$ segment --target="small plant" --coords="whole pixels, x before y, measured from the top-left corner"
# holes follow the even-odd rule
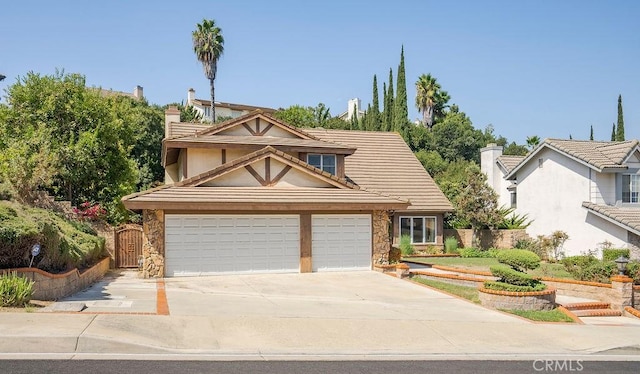
[[[482,250],[477,248],[463,248],[458,250],[461,257],[466,258],[492,258],[496,256],[497,250],[493,249],[486,250]]]
[[[496,281],[487,281],[483,284],[485,288],[494,290],[520,292],[540,291],[545,289],[546,285],[528,275],[523,271],[537,269],[540,265],[540,257],[531,251],[518,249],[498,251],[496,258],[501,264],[490,267],[491,274],[500,279]]]
[[[454,237],[447,237],[444,242],[445,248],[445,252],[448,253],[458,253],[458,240]]]
[[[623,249],[609,248],[607,249],[603,249],[602,251],[602,255],[603,261],[614,261],[621,256],[625,257],[628,259],[630,255],[630,250],[628,249]]]
[[[26,278],[17,276],[17,272],[11,272],[0,276],[0,306],[26,306],[29,302],[34,292],[33,287],[34,282]]]
[[[527,214],[521,215],[516,214],[514,208],[506,208],[504,206],[497,210],[502,218],[497,227],[500,229],[525,229],[530,226],[532,222],[529,218]]]
[[[84,202],[78,207],[74,207],[72,211],[80,220],[89,220],[104,219],[107,213],[105,209],[100,206],[100,204],[92,204],[89,202]]]
[[[402,235],[400,239],[400,242],[399,247],[402,255],[405,256],[413,255],[415,251],[413,244],[411,242],[411,237],[408,235]]]

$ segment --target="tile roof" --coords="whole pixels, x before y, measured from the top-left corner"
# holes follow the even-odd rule
[[[590,211],[619,225],[639,235],[640,235],[640,206],[619,206],[601,205],[588,202],[583,202],[582,206]]]
[[[286,147],[312,149],[331,149],[340,154],[351,154],[355,151],[354,147],[336,143],[312,139],[286,138],[262,136],[209,135],[191,135],[178,138],[173,138],[166,141],[166,146],[170,148],[172,144],[185,143],[219,145],[217,146],[236,145],[241,146],[245,145],[256,146],[272,146],[276,147],[281,146]]]
[[[351,189],[296,187],[292,188],[260,187],[183,187],[172,185],[167,185],[151,190],[126,196],[123,199],[129,209],[177,209],[200,210],[229,210],[236,211],[240,209],[261,210],[295,210],[303,206],[309,210],[334,210],[338,211],[360,209],[401,209],[407,206],[407,202],[363,190]]]
[[[497,157],[497,160],[503,167],[506,171],[508,173],[520,163],[525,157],[525,156],[504,155]]]
[[[197,132],[210,128],[212,124],[194,123],[189,123],[179,122],[181,123],[171,122],[170,125],[170,129],[169,138],[174,138],[188,136],[192,135]]]
[[[411,204],[407,210],[417,211],[445,212],[454,210],[452,205],[417,159],[399,134],[388,132],[376,132],[341,130],[311,129],[305,129],[306,132],[320,139],[352,146],[357,148],[355,154],[345,157],[345,176],[361,187],[409,200]]]
[[[271,113],[276,111],[276,109],[265,107],[253,106],[249,105],[232,103],[222,102],[217,102],[216,100],[215,105],[216,108],[228,108],[232,110],[248,111],[261,110],[265,112]],[[203,99],[194,99],[193,102],[199,105],[204,106],[210,106],[211,101]]]
[[[597,141],[567,140],[547,138],[535,148],[517,165],[509,172],[506,178],[511,179],[516,171],[525,164],[543,149],[547,148],[564,154],[579,161],[600,172],[606,169],[626,169],[627,167],[624,163],[631,153],[640,146],[639,140],[618,141]]]

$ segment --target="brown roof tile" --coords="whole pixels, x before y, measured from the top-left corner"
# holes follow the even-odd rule
[[[409,200],[411,204],[407,210],[414,211],[446,212],[454,210],[452,205],[417,159],[398,133],[339,130],[313,129],[305,129],[306,132],[320,139],[357,147],[355,154],[345,157],[345,173],[348,178],[361,187]]]
[[[582,206],[590,211],[617,223],[621,226],[640,235],[640,206],[619,206],[601,205],[588,202],[583,202]]]

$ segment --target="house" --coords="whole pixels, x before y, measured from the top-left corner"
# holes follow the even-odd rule
[[[452,210],[452,206],[400,136],[395,133],[295,128],[259,110],[213,126],[194,123],[179,123],[179,110],[172,106],[166,112],[162,159],[166,177],[164,186],[123,197],[126,208],[142,211],[144,232],[143,269],[144,277],[239,273],[368,270],[375,264],[388,262],[391,239],[398,240],[401,233],[411,236],[416,246],[443,246],[443,214]]]
[[[216,111],[216,118],[236,118],[249,113],[255,110],[261,110],[265,113],[272,113],[277,110],[271,108],[261,107],[239,104],[220,102],[216,101],[214,106]],[[200,115],[203,119],[211,122],[211,108],[210,110],[211,100],[195,99],[195,90],[191,87],[188,91],[187,100],[187,105],[192,106]]]
[[[488,182],[500,196],[499,201],[502,205],[514,207],[517,214],[527,214],[534,222],[526,229],[530,236],[548,235],[557,230],[564,231],[570,237],[564,245],[565,255],[576,255],[590,251],[598,253],[606,242],[617,248],[630,248],[631,258],[640,258],[640,146],[638,140],[620,141],[590,141],[546,139],[524,157],[502,155],[502,147],[491,144],[481,150],[481,169],[487,176]]]
[[[99,91],[102,96],[125,96],[130,97],[134,99],[141,100],[144,98],[143,89],[144,88],[138,85],[137,85],[131,93],[127,92],[103,89],[102,88],[98,88]]]
[[[343,112],[337,117],[345,121],[350,121],[355,114],[357,117],[357,119],[361,119],[365,115],[365,111],[361,109],[362,106],[360,98],[355,98],[348,101],[347,111]]]

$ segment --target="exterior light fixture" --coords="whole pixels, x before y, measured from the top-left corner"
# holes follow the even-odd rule
[[[629,264],[629,259],[628,259],[622,255],[615,260],[614,260],[616,264],[620,276],[624,276],[625,274],[626,269],[628,262]]]

